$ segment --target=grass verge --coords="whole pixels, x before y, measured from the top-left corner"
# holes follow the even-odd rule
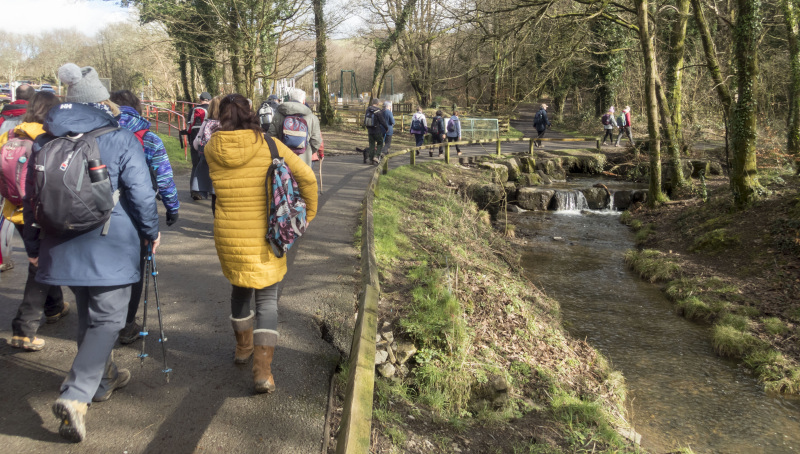
[[[186,157],[178,139],[169,135],[160,133],[155,133],[162,141],[165,147],[172,167],[174,171],[181,170],[187,170],[192,168],[191,160],[186,154]]]
[[[615,428],[624,427],[624,382],[621,375],[611,369],[605,359],[584,342],[573,340],[561,329],[558,304],[540,292],[522,276],[514,246],[490,225],[484,212],[446,185],[455,169],[435,162],[429,165],[400,167],[381,178],[374,207],[375,241],[383,291],[379,319],[380,332],[391,331],[396,342],[412,341],[418,351],[392,379],[377,378],[374,415],[381,434],[374,452],[389,452],[419,441],[420,434],[442,452],[452,452],[453,442],[466,437],[475,452],[565,452],[592,451],[636,452]]]

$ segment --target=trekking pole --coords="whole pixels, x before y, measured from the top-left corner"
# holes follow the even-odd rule
[[[323,194],[322,183],[322,164],[323,160],[322,158],[318,160],[319,164],[319,193],[320,195]]]
[[[157,270],[155,256],[152,252],[152,245],[149,245],[146,258],[145,269],[144,305],[142,330],[140,334],[142,337],[142,351],[140,355],[142,366],[146,357],[149,356],[145,351],[145,341],[148,335],[147,324],[147,308],[149,284],[149,277],[153,275],[153,283],[159,327],[159,342],[161,343],[164,366],[162,370],[165,374],[166,382],[169,383],[169,374],[172,370],[167,366],[165,341],[166,343],[167,339],[164,335],[162,315],[158,294],[157,277]]]
[[[167,339],[164,334],[162,315],[158,293],[157,276],[158,272],[157,271],[155,255],[152,251],[152,243],[148,250],[152,266],[153,282],[159,326],[159,342],[161,345],[164,367],[162,371],[165,375],[166,382],[169,383],[169,373],[173,370],[167,366],[167,360],[166,343]]]
[[[147,326],[148,293],[149,283],[149,277],[151,273],[151,261],[149,260],[150,254],[148,245],[148,251],[145,256],[144,281],[144,290],[143,313],[142,327],[140,334],[142,341],[141,352],[138,356],[140,357],[142,368],[144,365],[144,360],[149,355],[145,353],[145,345],[148,333]]]

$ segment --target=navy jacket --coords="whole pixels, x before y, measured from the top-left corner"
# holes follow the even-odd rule
[[[387,125],[387,129],[385,133],[386,136],[393,136],[393,127],[395,124],[395,120],[392,111],[383,108],[382,112]]]
[[[536,129],[538,132],[545,131],[551,124],[549,120],[547,115],[547,111],[544,109],[540,109],[539,113],[541,113],[541,121],[537,124],[534,125]]]
[[[131,131],[124,128],[98,137],[101,160],[107,167],[113,190],[120,189],[120,200],[112,212],[109,230],[106,236],[101,235],[102,226],[71,239],[45,235],[40,241],[37,228],[32,226],[34,222],[32,207],[28,196],[23,201],[23,212],[25,223],[25,240],[28,257],[39,257],[39,266],[36,280],[45,284],[77,286],[117,286],[138,282],[140,278],[139,263],[140,237],[152,240],[157,239],[159,228],[155,194],[146,161],[140,143]],[[43,127],[51,138],[88,132],[106,126],[118,126],[118,122],[107,113],[95,107],[83,104],[67,103],[53,107],[48,113]],[[25,194],[34,194],[34,166],[29,166]],[[34,154],[41,148],[35,146]],[[48,140],[44,134],[40,139]],[[44,143],[37,140],[37,145]]]

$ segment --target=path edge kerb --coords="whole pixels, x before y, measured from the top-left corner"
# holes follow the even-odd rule
[[[375,375],[375,361],[378,305],[380,294],[380,288],[374,240],[373,204],[380,175],[380,167],[376,167],[365,194],[362,204],[361,260],[362,290],[359,296],[358,314],[350,354],[348,379],[336,449],[336,454],[361,454],[369,452]]]

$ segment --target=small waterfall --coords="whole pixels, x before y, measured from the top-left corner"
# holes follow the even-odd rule
[[[615,211],[616,209],[614,205],[615,193],[615,191],[609,191],[609,200],[607,209],[610,211]]]
[[[551,201],[549,209],[559,211],[574,211],[586,209],[588,208],[588,203],[583,193],[579,190],[556,190],[554,195]]]

